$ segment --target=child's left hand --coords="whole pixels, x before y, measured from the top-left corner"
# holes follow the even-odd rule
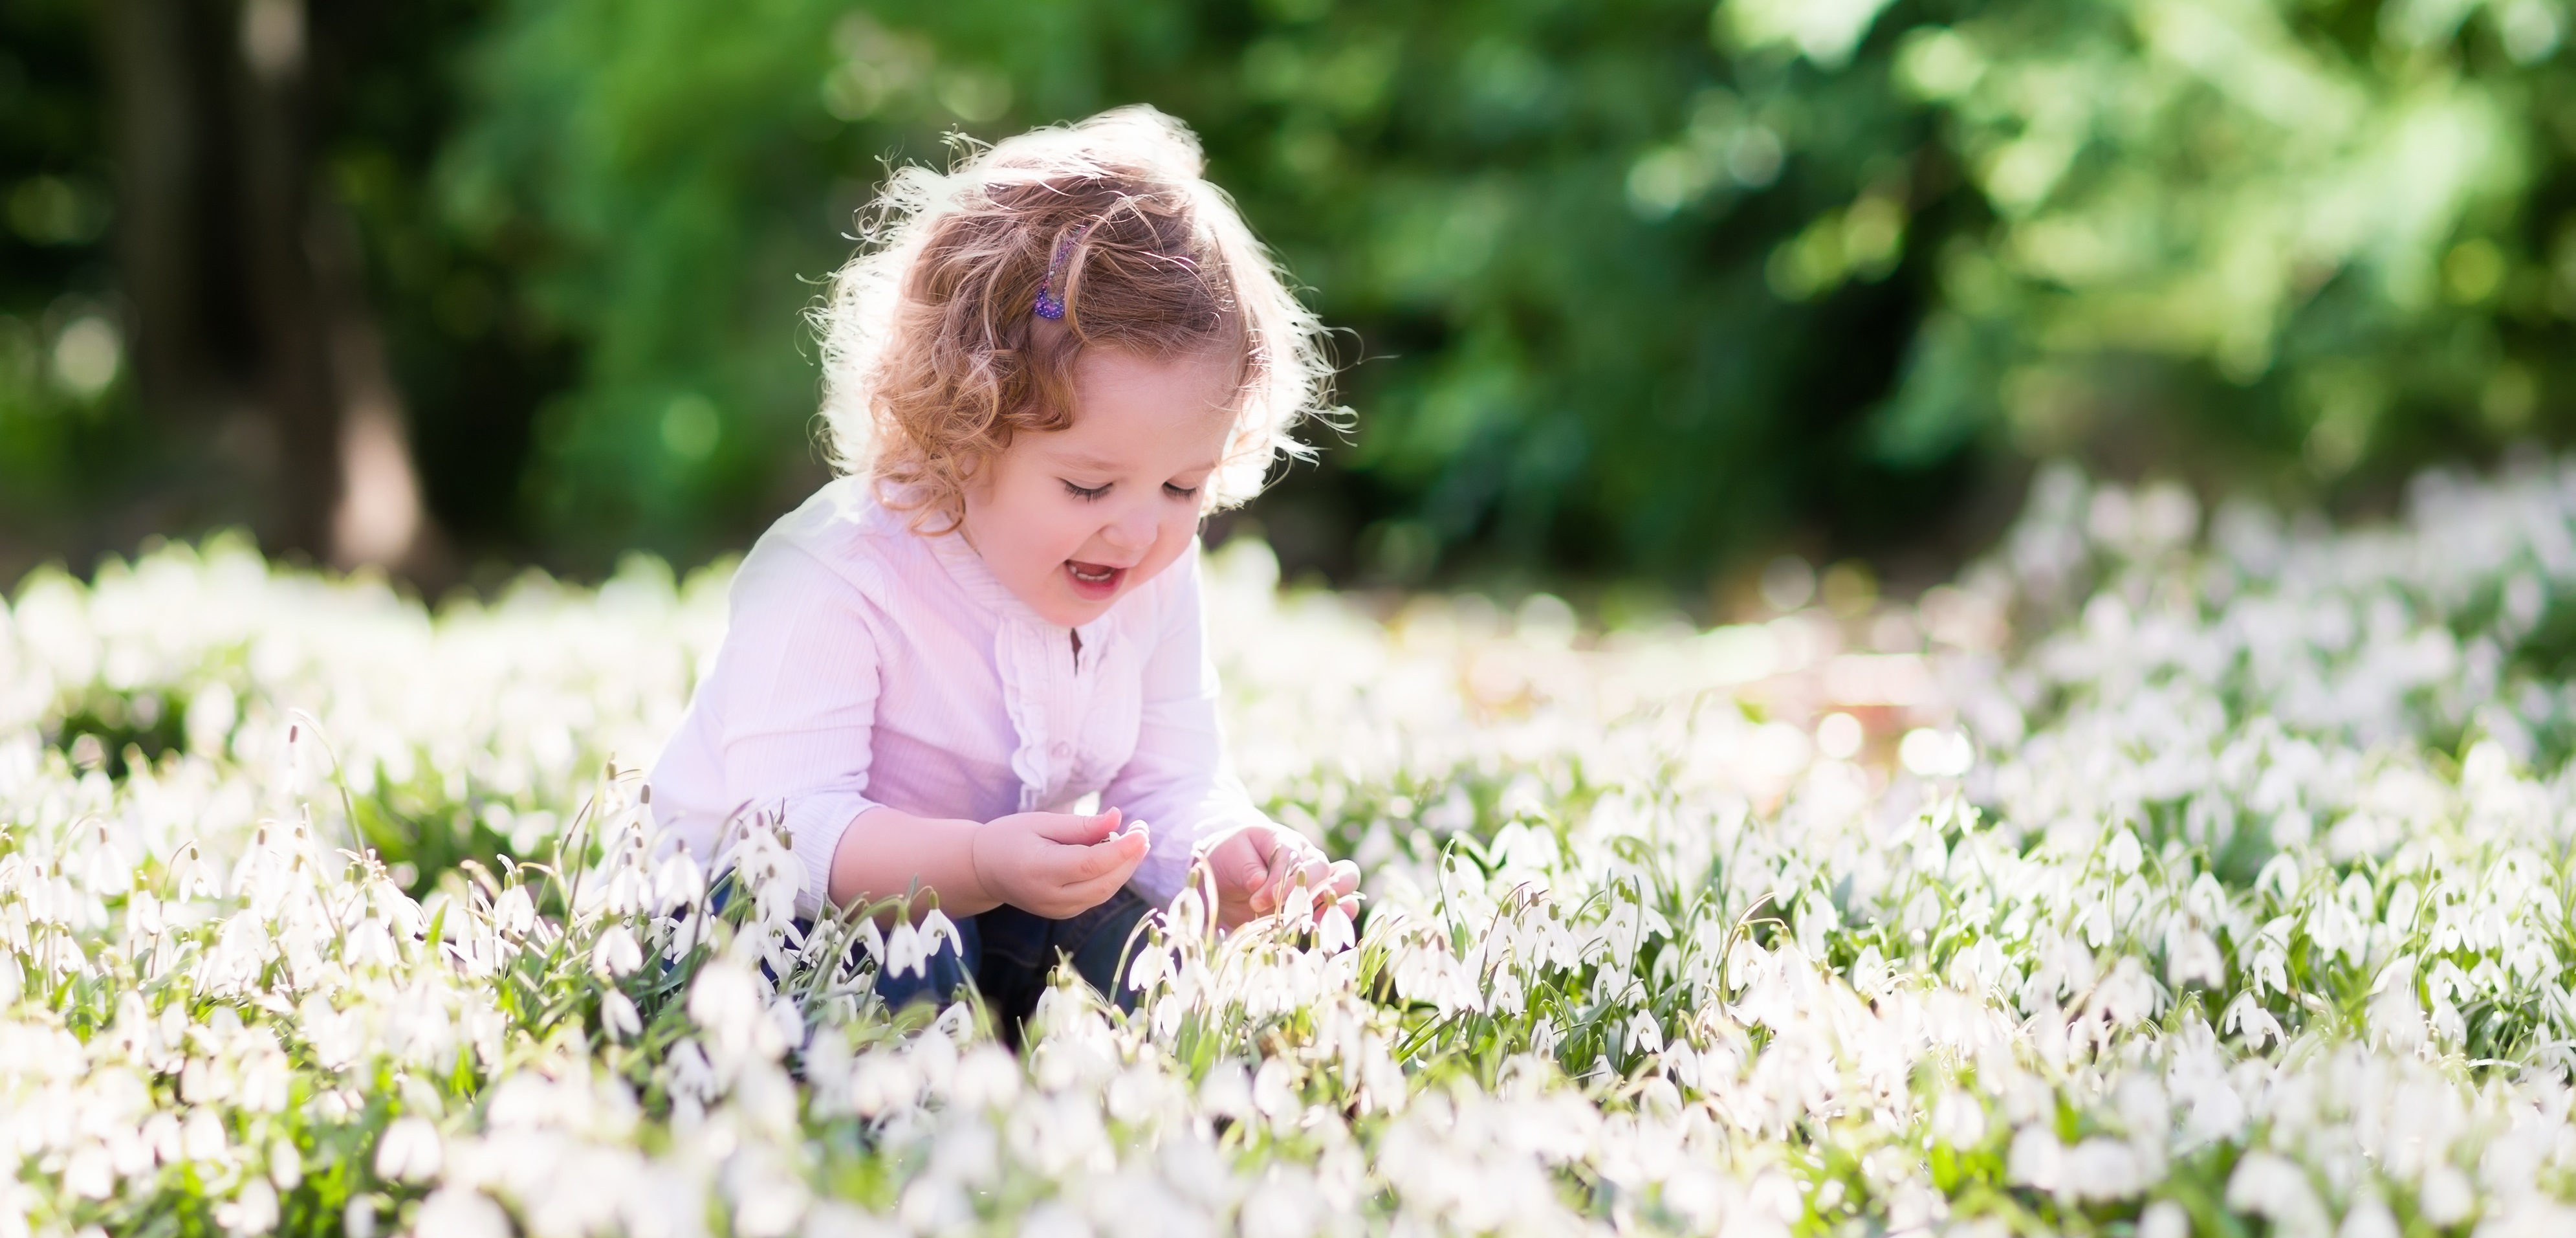
[[[1329,897],[1349,916],[1357,916],[1358,867],[1349,860],[1333,861],[1302,834],[1266,821],[1224,834],[1204,845],[1201,854],[1215,880],[1218,898],[1217,917],[1220,926],[1229,929],[1283,909],[1294,896],[1321,901]]]

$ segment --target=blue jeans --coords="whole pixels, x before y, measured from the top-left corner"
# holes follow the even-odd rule
[[[959,942],[955,948],[943,944],[921,970],[900,976],[880,971],[874,989],[891,1010],[916,1001],[949,1001],[969,974],[999,1021],[1005,1039],[1016,1045],[1020,1025],[1032,1015],[1059,957],[1066,957],[1084,980],[1123,1010],[1134,1010],[1137,994],[1123,983],[1123,976],[1142,941],[1134,931],[1154,910],[1134,892],[1123,888],[1102,904],[1067,919],[1051,920],[1008,905],[956,920]]]
[[[1135,929],[1156,911],[1131,890],[1123,888],[1103,903],[1069,918],[1054,921],[1008,905],[956,920],[958,944],[942,944],[920,969],[900,976],[880,970],[873,988],[890,1010],[923,1001],[943,1003],[953,999],[969,974],[998,1020],[1004,1040],[1016,1048],[1021,1025],[1032,1015],[1059,957],[1069,958],[1079,976],[1122,1010],[1133,1011],[1138,996],[1122,979],[1141,942]],[[713,884],[711,908],[721,912],[736,891],[729,871]],[[813,923],[801,917],[795,923],[801,935],[813,932]]]

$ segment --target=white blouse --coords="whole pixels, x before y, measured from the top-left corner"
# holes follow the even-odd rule
[[[729,587],[730,623],[711,670],[649,776],[655,818],[703,860],[710,857],[725,821],[737,814],[782,819],[808,875],[799,910],[811,913],[826,892],[835,848],[855,817],[878,804],[922,816],[983,821],[1026,810],[1069,811],[1088,794],[1150,824],[1150,849],[1130,884],[1157,905],[1180,890],[1197,840],[1263,818],[1229,768],[1217,715],[1218,678],[1205,650],[1197,548],[1077,631],[1045,621],[1007,590],[959,535],[921,536],[879,502],[866,478],[834,480],[763,534]]]

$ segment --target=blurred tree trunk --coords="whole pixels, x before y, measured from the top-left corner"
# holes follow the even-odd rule
[[[178,501],[190,510],[163,513],[157,525],[248,519],[271,553],[296,553],[319,561],[400,565],[419,545],[419,502],[394,391],[368,318],[355,242],[316,170],[316,137],[327,108],[303,0],[108,0],[102,7],[119,167],[125,179],[119,241],[124,283],[131,301],[138,386],[146,410],[193,458]],[[367,490],[350,492],[352,463]]]

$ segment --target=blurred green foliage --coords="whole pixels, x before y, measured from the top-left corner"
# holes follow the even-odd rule
[[[89,32],[83,8],[69,0],[28,0],[0,8],[0,337],[0,521],[25,522],[73,501],[111,472],[110,461],[134,436],[115,416],[124,343],[115,323],[115,282],[106,253],[114,210],[111,170],[101,161],[103,117],[80,59]]]
[[[434,122],[343,127],[330,166],[366,241],[435,515],[470,545],[503,546],[578,567],[639,543],[687,558],[742,543],[822,476],[810,436],[816,377],[803,319],[887,160],[944,161],[950,131],[989,138],[1135,100],[1194,124],[1223,183],[1344,335],[1357,432],[1254,509],[1285,557],[1357,581],[1541,572],[1653,578],[1689,592],[1784,540],[1833,553],[1889,551],[1942,537],[1971,497],[2039,455],[2322,496],[2371,494],[2420,461],[2567,437],[2576,282],[2576,89],[2565,0],[1539,0],[1469,6],[1420,0],[857,2],[847,0],[498,0],[435,9],[444,26],[381,51],[383,80],[441,94]]]

